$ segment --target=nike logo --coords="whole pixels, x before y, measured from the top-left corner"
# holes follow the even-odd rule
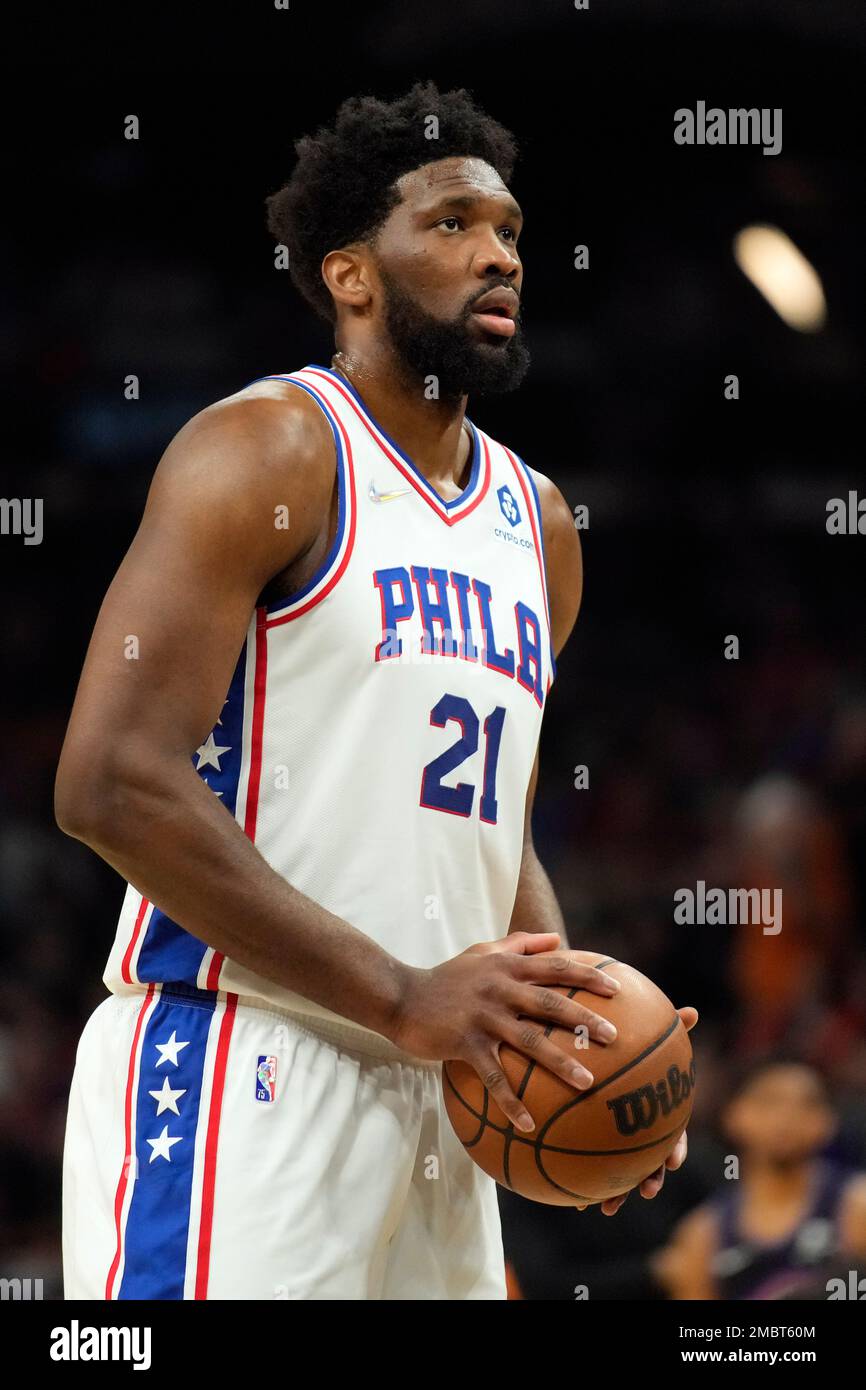
[[[386,502],[411,492],[411,488],[380,492],[375,489],[372,479],[369,481],[368,495],[371,501],[378,502]]]

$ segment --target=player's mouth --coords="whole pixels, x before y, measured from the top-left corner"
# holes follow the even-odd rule
[[[520,304],[516,292],[507,288],[490,292],[479,299],[471,312],[471,317],[475,319],[483,330],[494,335],[509,338],[516,333],[516,315]]]

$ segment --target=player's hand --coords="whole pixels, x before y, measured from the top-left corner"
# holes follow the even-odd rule
[[[503,1041],[581,1090],[593,1085],[593,1075],[576,1057],[570,1057],[545,1036],[544,1025],[551,1022],[572,1030],[584,1024],[589,1038],[604,1044],[617,1036],[614,1026],[586,1006],[557,992],[550,986],[576,986],[610,998],[620,991],[620,981],[579,960],[575,952],[562,948],[559,934],[515,932],[494,942],[477,944],[431,970],[406,968],[403,996],[389,1037],[398,1046],[417,1057],[439,1060],[462,1059],[472,1066],[504,1114],[524,1133],[534,1128],[534,1121],[507,1081],[498,1051]]]
[[[653,1199],[662,1188],[667,1170],[673,1171],[681,1167],[686,1158],[688,1147],[687,1132],[684,1131],[664,1163],[652,1174],[641,1182],[639,1189],[642,1196],[647,1199]],[[601,1202],[601,1211],[606,1215],[614,1215],[627,1199],[629,1191]],[[691,1030],[697,1022],[699,1016],[697,1010],[689,1006],[677,1010],[687,1031]],[[586,1204],[581,1204],[578,1209],[584,1211]]]

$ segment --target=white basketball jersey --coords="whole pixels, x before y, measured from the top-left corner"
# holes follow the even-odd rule
[[[314,398],[330,424],[336,448],[339,507],[335,538],[318,572],[294,595],[256,608],[217,724],[193,757],[194,767],[274,869],[300,890],[411,966],[430,968],[476,943],[507,934],[521,865],[526,794],[555,665],[549,625],[540,506],[532,472],[514,453],[469,422],[473,441],[470,481],[458,498],[444,502],[417,467],[375,421],[357,391],[331,368],[311,365],[284,377]],[[103,982],[116,993],[140,989],[151,981],[233,992],[307,1015],[336,1019],[336,1014],[208,948],[128,885]]]

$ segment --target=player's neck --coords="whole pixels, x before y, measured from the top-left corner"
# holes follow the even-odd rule
[[[390,357],[358,353],[354,351],[336,351],[331,360],[331,367],[351,383],[376,421],[412,460],[433,487],[442,490],[462,488],[471,441],[464,423],[467,397],[463,396],[456,401],[431,400],[426,397],[423,384],[408,377],[402,365]]]

